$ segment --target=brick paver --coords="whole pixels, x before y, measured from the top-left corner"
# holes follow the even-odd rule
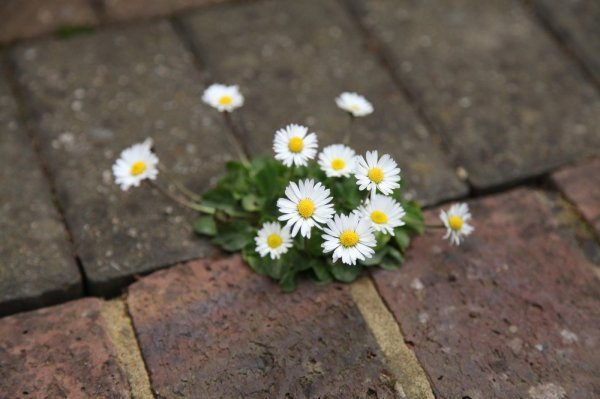
[[[130,398],[129,387],[125,373],[117,360],[116,351],[107,334],[105,321],[101,315],[102,301],[92,298],[86,298],[58,306],[7,317],[0,320],[0,398]]]
[[[469,174],[470,180],[476,188],[487,188],[512,182],[546,172],[557,166],[600,151],[600,97],[594,86],[587,81],[576,64],[568,59],[560,48],[536,22],[519,1],[493,0],[489,1],[465,0],[441,3],[433,0],[418,1],[370,0],[365,2],[352,1],[362,21],[384,46],[396,72],[432,121],[445,135]]]
[[[98,20],[89,0],[3,0],[0,4],[0,15],[2,22],[0,26],[0,43],[7,43],[19,39],[31,37],[42,34],[54,32],[63,28],[68,28],[97,25]]]
[[[82,260],[91,294],[116,293],[133,275],[206,254],[208,245],[192,233],[193,213],[186,212],[146,187],[123,192],[114,184],[111,172],[112,164],[122,149],[147,137],[153,137],[158,155],[164,165],[197,191],[202,191],[216,175],[222,173],[224,161],[231,158],[232,146],[220,115],[200,102],[200,96],[204,87],[188,53],[168,23],[160,21],[154,23],[106,30],[65,40],[50,39],[22,45],[15,49],[13,56],[44,156],[52,172],[59,200],[65,211],[67,221],[72,230],[78,253]]]
[[[17,107],[4,77],[0,75],[0,180],[2,184],[0,191],[0,315],[6,314],[51,304],[74,298],[82,294],[82,286],[81,279],[67,234],[60,216],[53,203],[50,188],[45,179],[39,162],[27,132],[19,122]]]
[[[600,283],[573,239],[559,232],[553,215],[535,191],[522,189],[472,202],[472,213],[476,215],[474,235],[461,247],[452,247],[440,241],[440,232],[415,239],[402,269],[398,272],[375,272],[375,280],[381,294],[399,322],[407,340],[414,346],[418,358],[429,376],[437,397],[444,398],[570,398],[595,398],[600,390],[598,346],[600,342]],[[432,210],[429,215],[432,222],[438,213]]]
[[[594,0],[565,0],[561,1],[547,0],[533,0],[537,14],[541,17],[554,33],[579,57],[594,76],[600,83],[600,43],[597,39],[600,35],[600,3]]]
[[[600,159],[596,159],[573,167],[568,167],[553,174],[552,179],[562,193],[572,202],[575,207],[592,227],[600,237]]]
[[[307,124],[317,132],[322,146],[342,141],[348,124],[348,116],[336,107],[333,99],[343,91],[356,91],[364,95],[374,103],[375,111],[373,115],[356,121],[352,145],[359,150],[375,149],[391,153],[402,167],[408,190],[427,203],[431,203],[465,194],[467,189],[459,180],[449,163],[446,151],[435,136],[425,128],[374,55],[367,51],[362,36],[338,2],[311,0],[307,1],[270,1],[223,5],[200,11],[183,19],[203,62],[216,80],[240,84],[247,97],[247,105],[237,115],[245,125],[246,144],[252,153],[269,153],[273,136],[277,129],[293,122]]]
[[[127,302],[155,393],[161,398],[194,397],[228,398],[233,397],[276,398],[324,397],[333,398],[396,397],[394,376],[387,366],[375,340],[353,302],[347,285],[318,286],[313,283],[304,284],[293,294],[282,294],[273,282],[253,272],[237,256],[214,262],[193,262],[154,274],[130,286]]]

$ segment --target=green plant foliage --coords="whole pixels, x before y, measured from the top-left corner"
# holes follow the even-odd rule
[[[374,256],[354,266],[332,261],[331,254],[324,254],[321,247],[323,241],[319,229],[313,229],[311,238],[306,240],[299,236],[294,239],[294,247],[275,261],[268,256],[262,258],[256,251],[255,237],[264,222],[276,222],[279,215],[277,200],[283,197],[288,182],[310,177],[322,182],[331,192],[336,212],[349,213],[355,210],[367,195],[365,191],[359,191],[354,177],[344,178],[327,178],[314,161],[306,167],[288,168],[272,157],[256,157],[246,164],[236,161],[229,162],[226,166],[226,172],[211,190],[204,193],[201,204],[203,211],[194,226],[197,233],[212,238],[214,244],[229,252],[241,252],[244,259],[255,272],[278,281],[282,291],[291,292],[297,288],[299,280],[303,275],[322,285],[333,281],[352,282],[359,276],[364,268],[379,267],[386,269],[395,269],[401,266],[412,237],[424,231],[424,217],[417,202],[403,200],[400,188],[393,193],[393,197],[401,203],[406,213],[404,226],[396,228],[393,237],[380,232],[376,233],[377,244]]]

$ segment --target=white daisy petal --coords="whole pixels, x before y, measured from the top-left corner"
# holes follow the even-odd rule
[[[293,165],[300,166],[306,166],[309,160],[314,158],[317,152],[318,141],[315,133],[311,133],[307,134],[308,128],[295,124],[291,124],[277,131],[274,138],[273,147],[276,159],[281,161],[285,165],[289,167]]]
[[[357,156],[357,166],[355,170],[355,176],[360,190],[370,190],[373,194],[378,190],[385,195],[391,194],[395,189],[400,187],[399,181],[401,180],[400,175],[400,170],[395,162],[388,154],[384,154],[381,158],[378,158],[378,151],[368,152],[365,157]]]
[[[379,194],[375,194],[356,210],[364,219],[370,221],[374,230],[383,232],[394,236],[394,228],[404,225],[403,217],[405,216],[405,212],[401,205],[396,200],[391,197],[384,196]]]
[[[137,187],[145,179],[154,180],[158,174],[158,166],[159,159],[152,151],[153,142],[150,138],[141,143],[136,144],[122,151],[112,168],[116,183],[120,185],[121,189],[125,191],[132,187]]]
[[[287,227],[291,228],[291,236],[295,237],[299,231],[303,237],[309,238],[313,227],[321,228],[321,225],[330,220],[334,213],[332,202],[329,189],[326,189],[322,184],[311,179],[305,179],[297,183],[291,182],[288,186],[285,191],[287,198],[280,198],[277,203],[278,209],[282,214],[278,219],[282,221],[287,221]]]
[[[280,223],[272,222],[273,223],[266,222],[258,232],[255,238],[256,247],[256,251],[263,257],[270,255],[271,259],[277,259],[291,248],[293,244],[288,226],[281,227]]]
[[[451,244],[460,245],[463,239],[474,231],[474,227],[466,222],[471,219],[471,215],[467,203],[453,204],[447,211],[441,210],[439,216],[447,231],[443,238],[450,240]]]
[[[319,164],[321,168],[326,174],[329,177],[348,177],[353,173],[356,167],[356,154],[354,150],[342,144],[338,144],[334,145],[331,145],[323,149],[319,156]]]
[[[202,100],[209,105],[215,108],[220,112],[230,112],[237,108],[241,107],[244,103],[244,96],[241,94],[237,85],[233,85],[229,86],[221,84],[212,84],[203,92]]]
[[[356,93],[350,92],[344,92],[339,95],[335,100],[338,107],[345,111],[350,113],[355,117],[362,117],[371,114],[373,111],[373,107],[371,103],[364,97]]]
[[[359,213],[355,212],[349,215],[335,215],[333,219],[330,219],[325,230],[327,233],[322,236],[324,241],[322,247],[325,253],[333,252],[332,257],[334,262],[341,258],[343,263],[352,265],[356,264],[357,260],[364,260],[371,257],[374,253],[374,249],[376,242],[371,223],[366,220],[362,219]]]

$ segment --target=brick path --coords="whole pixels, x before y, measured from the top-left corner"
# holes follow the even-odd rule
[[[0,5],[0,44],[0,172],[0,316],[0,398],[76,397],[439,398],[596,398],[600,396],[600,159],[600,113],[599,6],[591,0],[567,0],[416,2],[384,0],[231,1],[8,0]],[[113,184],[109,169],[119,149],[152,135],[162,160],[181,180],[202,192],[232,157],[237,138],[220,118],[198,100],[204,87],[215,80],[240,84],[248,101],[237,117],[247,133],[238,143],[253,154],[267,151],[273,130],[292,120],[315,127],[324,145],[339,137],[346,121],[331,101],[342,90],[360,91],[373,101],[377,115],[357,125],[355,146],[361,151],[375,146],[392,154],[403,168],[410,194],[428,205],[427,218],[436,218],[438,205],[459,197],[471,201],[477,232],[462,248],[451,248],[435,234],[417,238],[401,270],[376,272],[351,285],[316,286],[306,282],[294,294],[282,295],[270,281],[251,273],[238,256],[225,257],[192,232],[189,222],[194,216],[166,202],[159,194],[141,189],[123,193]]]

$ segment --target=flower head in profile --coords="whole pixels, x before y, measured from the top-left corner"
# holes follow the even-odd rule
[[[350,92],[345,92],[340,94],[335,100],[338,107],[345,111],[349,112],[352,116],[357,117],[362,117],[371,114],[373,111],[373,107],[371,103],[364,97],[356,93]]]
[[[282,161],[284,165],[289,167],[293,165],[300,166],[306,166],[309,160],[314,158],[317,152],[318,145],[316,133],[308,133],[308,128],[295,124],[291,124],[283,128],[278,130],[275,135],[273,147],[276,159]]]
[[[459,245],[463,239],[474,231],[474,227],[467,223],[471,218],[468,206],[465,202],[459,204],[455,204],[450,207],[448,211],[440,210],[440,218],[447,229],[444,239],[449,239],[452,244]]]
[[[349,215],[335,215],[333,219],[329,221],[323,231],[323,236],[324,242],[322,246],[325,253],[333,252],[333,260],[334,262],[341,258],[343,263],[351,265],[355,265],[358,260],[365,260],[373,256],[376,244],[376,240],[373,231],[372,223],[367,219],[362,218],[358,213],[353,213]]]
[[[403,217],[405,216],[405,212],[401,205],[396,200],[391,197],[375,194],[363,205],[358,208],[358,213],[364,218],[372,222],[374,230],[383,232],[394,236],[394,228],[404,225]]]
[[[381,158],[378,158],[378,151],[368,151],[365,157],[359,156],[357,159],[357,166],[355,172],[355,176],[360,190],[370,190],[373,194],[378,190],[385,195],[391,194],[393,190],[400,187],[399,182],[401,180],[400,171],[396,163],[388,154],[384,154]]]
[[[286,253],[293,244],[288,225],[283,227],[278,222],[266,222],[262,227],[255,238],[256,248],[257,252],[263,257],[270,255],[271,259],[278,259],[282,254]]]
[[[152,139],[148,138],[142,143],[135,144],[127,149],[123,150],[119,157],[112,168],[116,183],[120,185],[121,188],[124,192],[133,186],[135,187],[139,186],[141,181],[145,179],[149,179],[154,180],[158,174],[158,170],[157,166],[159,161],[158,157],[152,152]]]
[[[280,198],[277,203],[279,210],[282,214],[278,220],[287,222],[287,226],[291,228],[291,234],[293,238],[300,232],[302,236],[310,238],[312,227],[319,227],[333,217],[334,212],[330,190],[325,188],[322,184],[311,179],[306,179],[298,182],[298,184],[291,182],[288,186],[285,191],[286,198]]]
[[[231,85],[229,86],[221,84],[212,84],[203,92],[202,100],[209,105],[215,108],[220,112],[230,112],[237,108],[241,107],[244,103],[244,96],[241,94],[237,85]]]
[[[319,156],[319,164],[321,168],[326,174],[329,177],[349,177],[354,171],[356,163],[356,155],[354,150],[342,144],[337,144],[335,145],[331,145],[323,149]]]

